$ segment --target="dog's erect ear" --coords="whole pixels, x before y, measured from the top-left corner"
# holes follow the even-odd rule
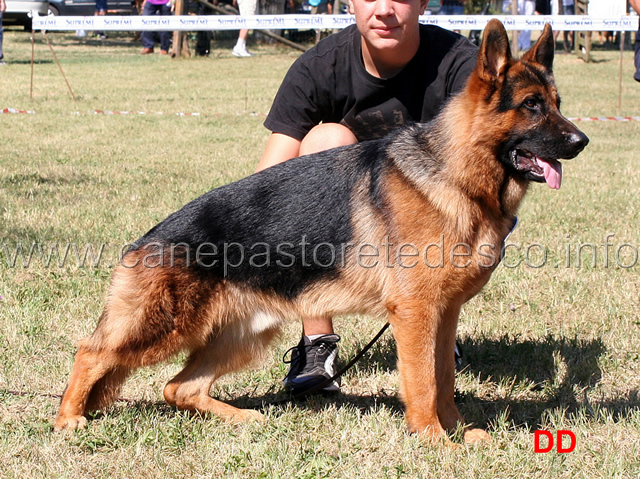
[[[524,54],[522,58],[523,61],[539,63],[547,69],[547,70],[552,71],[554,56],[555,45],[551,25],[546,23],[543,31],[537,42],[533,46],[533,47]]]
[[[512,58],[507,33],[502,23],[496,19],[492,19],[488,23],[484,30],[478,57],[477,71],[480,78],[487,82],[492,82],[498,79],[504,72],[505,66],[511,62]]]

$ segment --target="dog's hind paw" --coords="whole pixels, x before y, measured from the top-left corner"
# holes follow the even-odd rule
[[[227,417],[228,421],[234,424],[238,424],[252,422],[257,422],[262,423],[266,422],[266,417],[261,413],[255,410],[249,409],[240,409],[232,415]]]
[[[54,432],[69,431],[80,429],[86,427],[87,423],[87,419],[83,416],[71,416],[69,417],[58,417],[55,422],[54,427]]]
[[[472,428],[464,431],[464,440],[465,444],[489,443],[491,440],[490,436],[487,432],[482,429],[476,428]]]

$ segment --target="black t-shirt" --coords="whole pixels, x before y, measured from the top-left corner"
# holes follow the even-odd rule
[[[477,48],[462,36],[436,26],[420,24],[420,49],[401,72],[389,79],[377,78],[366,71],[362,58],[360,33],[354,24],[328,37],[299,57],[289,70],[276,96],[270,112],[264,124],[267,129],[301,140],[313,127],[322,122],[340,123],[348,127],[360,141],[382,137],[399,126],[416,121],[427,122],[437,114],[448,97],[462,89],[476,62]]]

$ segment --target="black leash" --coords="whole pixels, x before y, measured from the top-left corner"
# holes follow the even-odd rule
[[[348,370],[372,347],[388,328],[391,325],[387,322],[370,342],[350,361],[346,365],[330,378],[326,379],[322,382],[309,389],[292,395],[288,398],[273,402],[263,403],[263,406],[278,406],[292,402],[313,394],[322,389],[343,375]]]
[[[288,398],[274,402],[264,403],[263,401],[262,407],[267,406],[278,406],[292,402],[313,394],[326,386],[343,375],[348,370],[372,347],[388,328],[391,325],[387,322],[371,341],[348,363],[344,367],[331,377],[309,389],[292,395]],[[53,398],[57,399],[62,397],[62,395],[56,394],[49,394],[33,393],[18,391],[4,390],[0,390],[0,393],[25,397],[32,396]],[[140,402],[135,400],[118,397],[116,401],[132,403]],[[163,404],[161,401],[157,404]]]

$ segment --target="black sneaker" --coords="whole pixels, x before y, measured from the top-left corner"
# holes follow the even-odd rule
[[[283,381],[284,386],[294,394],[302,393],[327,380],[335,374],[334,367],[336,363],[338,350],[337,344],[340,340],[340,336],[333,334],[326,334],[311,340],[307,336],[303,336],[298,345],[288,350],[283,357],[283,362],[290,364],[289,372]],[[337,392],[340,388],[339,377],[317,392]],[[291,360],[285,360],[286,355],[291,351]]]

